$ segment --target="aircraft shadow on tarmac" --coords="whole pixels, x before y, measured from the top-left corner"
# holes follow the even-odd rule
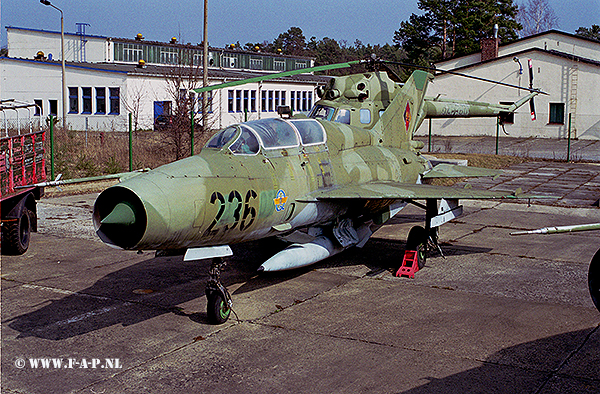
[[[18,338],[35,337],[53,340],[62,340],[91,332],[114,325],[129,326],[168,313],[189,317],[192,321],[202,324],[208,324],[206,311],[187,313],[179,305],[205,296],[204,290],[208,277],[209,261],[184,262],[182,256],[152,258],[111,273],[99,279],[91,286],[74,294],[55,300],[35,311],[15,317],[7,322],[9,327],[19,332]],[[256,269],[269,257],[286,245],[276,240],[266,240],[233,246],[234,253],[221,275],[223,285],[228,286],[243,283],[232,294],[237,295],[263,288],[298,277],[315,268],[340,267],[361,264],[370,269],[366,276],[373,276],[388,270],[392,275],[399,267],[406,242],[373,238],[361,249],[349,250],[313,266],[289,271],[261,274],[256,274]],[[480,253],[490,249],[480,248],[444,249],[451,253]]]
[[[565,333],[505,348],[487,357],[481,366],[439,379],[434,377],[424,378],[427,382],[421,386],[401,392],[401,394],[460,393],[573,393],[600,393],[600,343],[599,326]]]

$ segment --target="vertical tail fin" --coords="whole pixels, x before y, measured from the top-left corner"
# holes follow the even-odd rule
[[[418,124],[418,119],[423,103],[428,83],[433,79],[432,75],[424,71],[416,70],[407,81],[387,108],[373,129],[379,133],[381,143],[388,146],[409,148],[411,139]]]

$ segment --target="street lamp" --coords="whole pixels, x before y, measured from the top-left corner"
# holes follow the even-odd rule
[[[66,85],[65,59],[64,38],[64,22],[63,11],[57,7],[52,4],[49,0],[39,0],[44,5],[49,6],[59,11],[61,15],[61,52],[62,74],[62,124],[63,128],[66,128],[67,124],[66,120],[67,116]]]

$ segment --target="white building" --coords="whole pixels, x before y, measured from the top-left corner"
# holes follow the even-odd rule
[[[521,107],[510,120],[503,125],[509,136],[524,137],[566,138],[571,117],[571,138],[600,139],[600,97],[597,93],[600,88],[600,42],[553,30],[519,40],[509,44],[498,46],[496,39],[491,39],[491,45],[481,53],[451,59],[435,64],[438,69],[452,71],[528,88],[529,84],[528,59],[532,60],[534,80],[534,86],[549,94],[535,96],[536,120],[532,121],[528,104]],[[513,103],[525,95],[528,91],[483,82],[449,74],[442,74],[429,86],[427,95],[494,103]],[[475,119],[437,119],[432,121],[432,133],[438,135],[496,135],[496,118]],[[425,122],[418,131],[419,136],[428,134],[429,122]]]
[[[202,46],[179,43],[174,39],[167,43],[145,41],[140,35],[134,39],[126,39],[80,34],[65,33],[65,46],[67,101],[67,125],[74,130],[127,130],[128,114],[132,112],[139,129],[151,129],[160,115],[169,115],[179,95],[188,94],[188,89],[201,87]],[[37,103],[36,116],[62,115],[62,77],[60,57],[60,33],[33,29],[7,27],[8,45],[8,57],[0,57],[0,100],[12,99]],[[328,78],[307,74],[240,86],[215,92],[211,99],[212,126],[218,129],[239,121],[277,116],[277,106],[290,106],[293,112],[307,112],[316,98],[314,92],[315,87],[326,82]],[[232,49],[209,48],[209,85],[248,78],[264,74],[310,67],[314,65],[314,59]],[[187,81],[174,91],[172,73],[182,73]],[[2,115],[14,122],[11,112]]]

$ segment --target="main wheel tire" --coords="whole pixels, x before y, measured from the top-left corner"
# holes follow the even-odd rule
[[[226,322],[230,316],[231,310],[223,296],[220,292],[216,291],[210,291],[207,296],[207,313],[208,319],[211,324],[222,324]]]
[[[598,250],[592,259],[589,269],[588,274],[588,282],[590,294],[596,308],[600,311],[600,250]]]
[[[425,266],[426,258],[426,252],[427,232],[423,227],[419,226],[415,226],[410,229],[407,239],[406,248],[408,250],[417,250],[418,263],[419,269],[423,268]]]
[[[34,215],[28,209],[24,209],[20,217],[13,221],[5,222],[2,237],[2,245],[3,253],[15,255],[20,255],[26,252],[29,246],[31,234],[31,215]]]

